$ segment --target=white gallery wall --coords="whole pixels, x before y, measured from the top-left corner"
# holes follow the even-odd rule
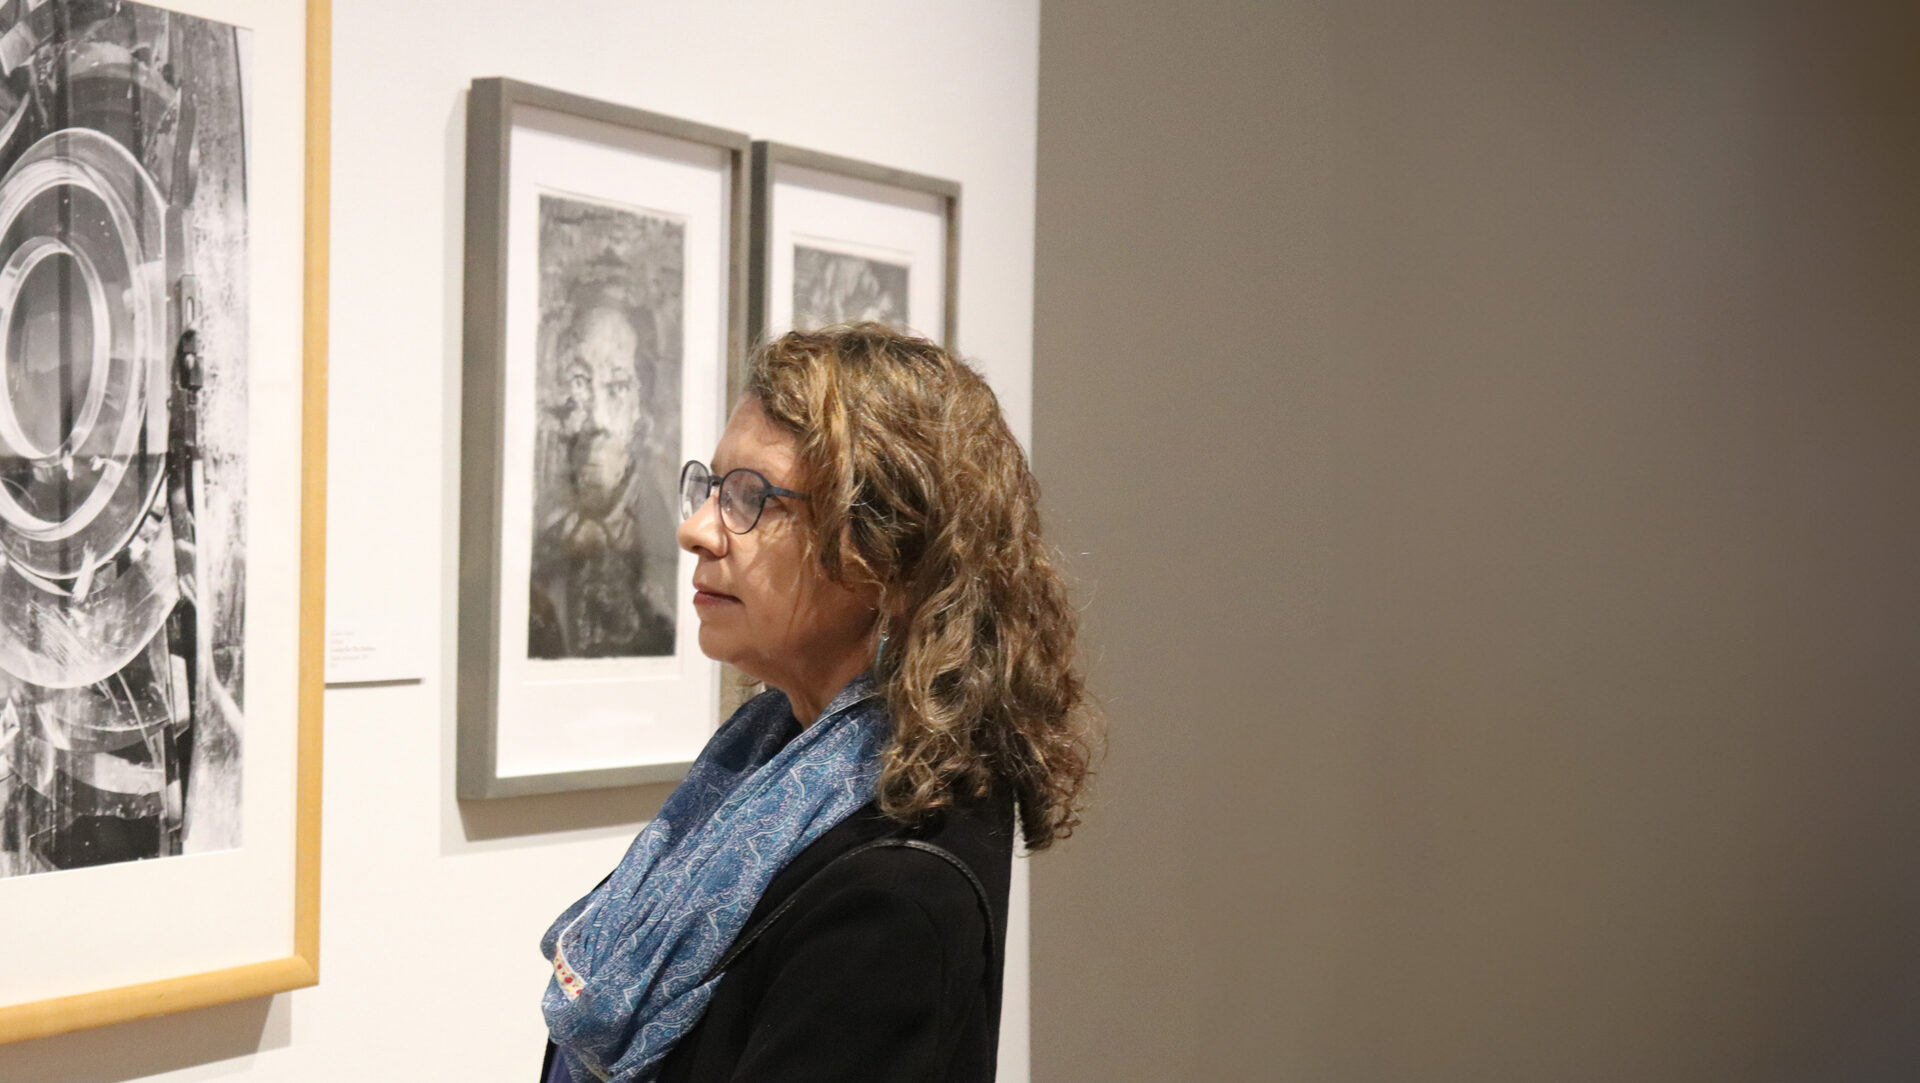
[[[809,3],[598,0],[334,0],[329,576],[344,617],[384,624],[420,681],[330,688],[326,700],[321,981],[315,989],[0,1048],[0,1081],[248,1081],[283,1083],[410,1080],[533,1081],[545,1036],[536,1005],[547,971],[536,942],[553,915],[597,881],[668,793],[665,786],[486,802],[457,801],[453,781],[465,89],[474,77],[505,76],[790,143],[958,180],[964,185],[958,327],[962,350],[988,373],[1022,439],[1029,439],[1039,2],[824,0]],[[1026,1083],[1027,1069],[1026,871],[1015,869],[1001,1079]],[[373,613],[354,598],[384,600]]]

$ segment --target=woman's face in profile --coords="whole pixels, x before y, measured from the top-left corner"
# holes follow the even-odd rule
[[[799,688],[815,693],[836,679],[845,680],[866,667],[855,664],[871,653],[870,637],[876,618],[877,590],[833,583],[806,550],[808,502],[789,497],[770,497],[752,531],[735,535],[721,524],[717,499],[711,497],[677,529],[678,544],[698,558],[693,578],[701,651],[791,695]],[[709,464],[716,477],[743,466],[760,472],[773,486],[807,492],[806,478],[800,477],[794,438],[767,418],[755,400],[748,399],[734,412]],[[839,689],[836,684],[823,689],[828,696]]]

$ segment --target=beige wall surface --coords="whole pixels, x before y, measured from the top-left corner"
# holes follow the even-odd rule
[[[1912,1080],[1920,1075],[1920,282],[1920,21],[1909,5],[1135,2],[1048,0],[1041,17],[1034,453],[1057,537],[1079,571],[1093,681],[1112,719],[1112,748],[1083,832],[1033,863],[1033,1078],[1048,1083],[1100,1080]]]

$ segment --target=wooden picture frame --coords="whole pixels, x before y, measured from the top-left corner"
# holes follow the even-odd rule
[[[231,770],[247,778],[231,810],[235,842],[207,854],[192,849],[196,793],[189,780],[169,780],[165,795],[186,791],[184,814],[164,796],[161,823],[183,816],[191,861],[119,859],[80,868],[17,868],[0,880],[0,907],[17,920],[25,912],[59,915],[27,931],[58,953],[59,968],[22,958],[41,949],[9,942],[7,976],[0,979],[0,1044],[309,987],[318,980],[324,579],[330,0],[153,0],[144,7],[171,14],[135,25],[174,53],[163,77],[140,93],[207,94],[216,60],[223,102],[247,98],[247,113],[200,111],[200,129],[171,128],[183,144],[193,131],[245,133],[238,147],[196,147],[197,172],[178,153],[171,197],[206,191],[220,168],[245,171],[242,200],[223,220],[242,239],[239,248],[192,250],[208,261],[224,260],[247,305],[223,307],[224,296],[200,297],[193,264],[166,284],[166,311],[143,316],[175,330],[182,344],[171,362],[126,362],[142,381],[165,374],[209,395],[218,381],[242,390],[228,419],[245,433],[242,456],[250,479],[223,495],[199,464],[208,444],[149,444],[131,454],[191,463],[193,480],[176,483],[209,500],[170,536],[200,531],[182,552],[211,553],[217,545],[245,553],[243,631],[205,635],[225,614],[201,618],[200,635],[181,640],[174,673],[149,678],[197,726],[200,709],[222,711],[228,724],[244,719]],[[122,908],[141,908],[128,946],[100,945],[103,930],[85,922],[93,897],[112,892]],[[140,424],[151,433],[200,433],[181,400],[141,398],[148,415],[172,419]],[[23,40],[74,42],[79,19],[27,27]],[[222,498],[242,507],[238,537],[217,535],[211,510]],[[117,318],[129,295],[101,293],[93,301],[97,329]],[[215,584],[197,576],[182,595],[197,612],[213,609]],[[259,891],[237,897],[225,869],[264,870]],[[232,930],[229,939],[166,923],[191,919]],[[92,563],[74,586],[75,599],[93,582],[89,575],[128,573]],[[219,634],[243,637],[220,664],[210,655]],[[185,684],[179,676],[182,656],[200,666]],[[61,78],[77,83],[86,68],[74,61]],[[37,5],[25,18],[65,18]],[[8,146],[9,166],[30,158]],[[224,341],[213,328],[240,321]]]
[[[957,350],[960,206],[961,186],[958,182],[762,139],[753,143],[751,260],[748,291],[750,340],[756,343],[790,328],[806,276],[796,236],[820,238],[815,259],[836,261],[828,270],[894,277],[894,281],[868,281],[868,295],[881,301],[873,306],[852,298],[860,290],[843,276],[836,291],[822,274],[813,279],[837,295],[817,322],[871,315],[921,331],[950,350]],[[805,190],[809,198],[789,208],[786,189]],[[922,289],[921,276],[939,278]],[[888,318],[904,307],[904,320]]]
[[[745,341],[748,138],[743,134],[503,78],[474,81],[468,99],[458,673],[458,797],[482,799],[669,781],[682,777],[728,704],[719,667],[699,654],[688,561],[673,542],[680,463],[710,453],[738,384]]]

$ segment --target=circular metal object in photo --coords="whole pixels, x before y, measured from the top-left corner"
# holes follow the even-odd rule
[[[178,597],[170,547],[171,533],[148,520],[164,490],[170,362],[166,273],[166,202],[146,170],[119,142],[93,129],[71,128],[49,133],[27,149],[0,182],[0,559],[0,590],[14,603],[0,608],[0,667],[47,687],[76,687],[116,673],[150,640]]]

